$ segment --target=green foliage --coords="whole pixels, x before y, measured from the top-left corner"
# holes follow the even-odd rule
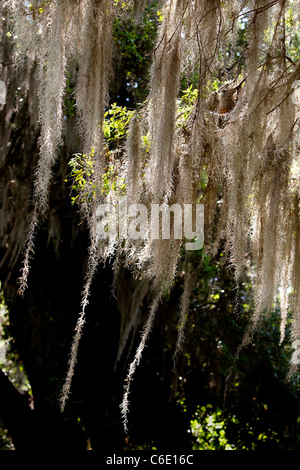
[[[71,171],[70,176],[73,181],[72,190],[77,194],[71,197],[72,204],[77,203],[84,201],[89,201],[94,198],[95,192],[95,184],[91,181],[91,177],[94,172],[94,165],[93,160],[94,150],[92,149],[89,155],[85,154],[84,155],[77,153],[73,157],[69,162],[69,166],[71,167]]]
[[[119,106],[115,103],[113,103],[110,109],[105,113],[104,117],[103,130],[106,141],[110,144],[114,144],[118,148],[123,141],[126,136],[128,131],[128,127],[130,120],[135,111],[129,110],[125,107]]]
[[[253,311],[252,292],[252,278],[245,276],[238,287],[235,283],[226,268],[226,258],[221,251],[213,261],[200,250],[188,255],[189,267],[196,276],[189,312],[178,385],[176,391],[177,403],[183,415],[190,418],[189,432],[194,450],[253,450],[298,449],[300,445],[297,397],[299,393],[300,382],[296,380],[286,383],[286,375],[289,369],[291,354],[288,338],[280,346],[280,316],[277,308],[270,312],[260,324],[250,345],[240,351],[239,358],[235,361],[235,354],[242,340]],[[181,286],[182,280],[178,275],[176,284]],[[291,326],[288,320],[287,337]],[[226,397],[223,393],[227,386]]]
[[[300,37],[299,32],[300,22],[296,20],[293,14],[291,7],[289,7],[286,12],[286,42],[287,54],[293,62],[299,61],[300,53]]]
[[[32,391],[21,359],[15,348],[13,336],[10,333],[10,324],[8,312],[3,295],[0,292],[0,346],[1,350],[0,363],[0,367],[3,372],[7,374],[14,386],[20,391],[29,393],[31,395]]]
[[[11,439],[9,435],[7,430],[1,425],[1,421],[0,424],[0,451],[7,450],[15,450]]]
[[[124,194],[125,186],[123,179],[119,180],[119,166],[113,161],[112,152],[116,152],[122,156],[123,147],[128,133],[129,124],[132,117],[136,111],[128,109],[126,106],[120,106],[114,102],[104,115],[103,132],[107,145],[105,149],[107,164],[105,171],[102,177],[102,193],[107,195],[111,189],[116,191],[120,194]],[[73,157],[69,162],[71,170],[69,177],[72,179],[72,191],[76,194],[71,199],[72,204],[91,200],[95,195],[96,185],[90,181],[94,171],[94,151],[92,148],[89,155],[77,153]],[[183,91],[178,103],[178,120],[177,125],[181,127],[186,125],[189,116],[197,100],[198,92],[191,84],[190,87]],[[72,97],[73,91],[68,78],[68,84],[66,92],[69,93],[69,99],[66,99],[66,115],[73,118],[75,105]],[[142,137],[142,150],[145,156],[149,153],[151,145],[148,131]],[[204,188],[208,182],[204,167],[199,184]]]
[[[34,20],[40,15],[44,13],[45,9],[51,4],[51,0],[44,0],[42,1],[35,2],[33,3],[28,3],[30,4],[26,5],[27,1],[24,5],[25,9],[27,5],[28,13],[31,14]]]
[[[90,155],[75,154],[73,158],[68,162],[71,168],[70,177],[73,181],[72,188],[72,192],[76,194],[70,198],[72,204],[90,201],[95,197],[97,186],[89,180],[94,171],[94,162],[92,158],[93,150]],[[102,176],[101,194],[108,195],[111,190],[115,191],[118,195],[124,195],[126,185],[123,179],[118,177],[117,165],[113,162],[109,162]]]
[[[125,187],[124,180],[119,177],[119,163],[112,158],[113,152],[119,152],[126,137],[130,120],[134,112],[126,108],[113,103],[110,109],[104,114],[103,133],[107,144],[105,148],[107,164],[102,176],[101,193],[106,196],[112,189],[120,195],[124,194]],[[71,169],[69,177],[72,181],[72,192],[76,194],[70,197],[72,204],[76,203],[78,204],[90,201],[95,197],[96,186],[92,179],[94,171],[94,149],[92,148],[90,154],[83,154],[77,153],[72,157],[68,163]]]
[[[192,450],[257,450],[266,447],[275,448],[280,444],[278,433],[269,427],[264,430],[260,430],[261,426],[260,417],[256,416],[256,423],[241,423],[237,417],[229,413],[225,413],[220,409],[209,404],[201,407],[198,406],[193,419],[191,421],[191,432],[195,440]],[[266,404],[261,405],[266,409],[268,408]]]
[[[123,178],[119,178],[118,176],[118,172],[115,163],[110,163],[107,167],[102,177],[102,194],[108,195],[110,191],[114,191],[117,195],[121,196],[125,196],[126,184]]]
[[[222,411],[219,409],[214,410],[212,405],[209,404],[205,406],[198,407],[193,420],[191,420],[191,429],[192,435],[197,439],[193,446],[193,450],[235,450],[235,445],[230,444],[226,436],[226,422],[222,415]]]
[[[129,100],[136,106],[137,102],[142,103],[146,99],[148,92],[149,69],[151,62],[152,51],[156,36],[158,22],[161,21],[161,16],[157,12],[158,2],[151,2],[151,4],[146,5],[143,17],[141,21],[135,22],[131,18],[121,17],[116,18],[114,25],[113,37],[121,56],[122,60],[121,68],[124,82]]]
[[[198,97],[198,89],[194,88],[192,84],[188,87],[188,88],[182,91],[180,98],[177,103],[178,109],[177,127],[182,127],[186,125],[191,112],[195,105]]]
[[[32,392],[31,387],[29,382],[22,362],[19,355],[14,348],[14,340],[10,333],[10,327],[8,313],[3,295],[0,292],[0,368],[9,378],[12,383],[19,391],[27,393],[31,396]],[[8,432],[0,421],[0,450],[15,450]]]

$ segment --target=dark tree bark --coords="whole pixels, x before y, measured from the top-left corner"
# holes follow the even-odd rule
[[[30,399],[29,395],[20,393],[13,385],[5,374],[0,369],[0,417],[8,431],[11,437],[13,443],[16,450],[25,450],[29,449],[35,444],[36,438],[36,430],[34,424],[34,413],[30,407]]]
[[[30,408],[31,398],[28,393],[20,393],[14,386],[5,374],[0,369],[0,418],[4,424],[10,435],[13,443],[16,450],[30,452],[34,451],[49,450],[57,451],[62,450],[85,450],[86,446],[82,435],[79,428],[64,422],[63,418],[56,413],[42,414],[37,410]]]

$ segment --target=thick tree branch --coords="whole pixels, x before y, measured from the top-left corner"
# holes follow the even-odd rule
[[[0,369],[0,417],[8,431],[11,437],[16,450],[27,450],[34,445],[35,438],[34,437],[34,414],[29,405],[28,396],[19,392],[4,373]]]

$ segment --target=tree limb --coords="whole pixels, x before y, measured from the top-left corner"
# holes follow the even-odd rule
[[[20,393],[1,369],[0,370],[0,417],[8,431],[11,437],[16,450],[28,450],[28,448],[33,447],[35,439],[34,436],[34,414],[29,405],[28,395]]]

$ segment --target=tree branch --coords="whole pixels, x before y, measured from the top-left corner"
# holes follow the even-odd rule
[[[11,437],[16,450],[27,450],[33,447],[35,439],[34,432],[34,414],[29,405],[28,395],[20,393],[0,368],[0,418],[7,429]]]

